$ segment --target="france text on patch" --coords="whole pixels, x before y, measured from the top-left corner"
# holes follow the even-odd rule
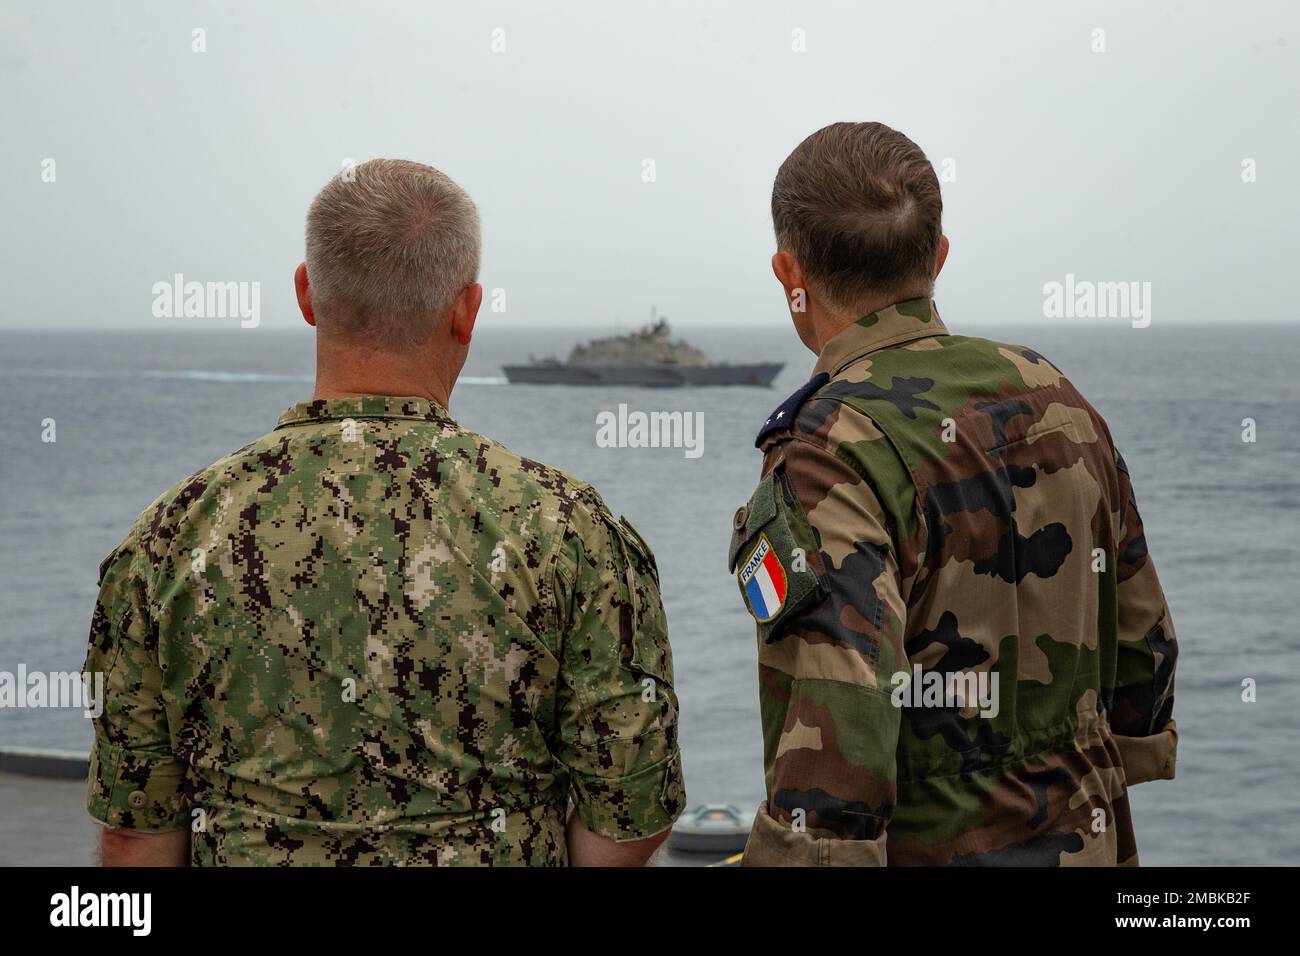
[[[759,623],[765,623],[777,617],[783,606],[787,592],[787,576],[766,535],[760,535],[758,543],[742,566],[738,574],[739,582],[747,597],[751,613]]]

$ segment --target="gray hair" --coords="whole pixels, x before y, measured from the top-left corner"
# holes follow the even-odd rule
[[[306,219],[306,265],[318,329],[382,350],[397,350],[426,343],[460,292],[476,280],[480,262],[481,238],[477,208],[464,190],[443,173],[429,166],[404,160],[374,159],[350,168],[332,178],[314,199]]]

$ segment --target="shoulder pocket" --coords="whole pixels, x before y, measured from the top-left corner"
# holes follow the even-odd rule
[[[652,550],[632,524],[625,516],[620,516],[618,524],[618,530],[628,542],[658,585],[659,581],[657,566]]]
[[[748,503],[735,513],[728,557],[729,570],[734,572],[746,608],[757,622],[762,640],[770,643],[779,637],[784,622],[808,601],[823,593],[819,578],[807,559],[815,545],[810,528],[782,466],[778,466],[762,480]]]

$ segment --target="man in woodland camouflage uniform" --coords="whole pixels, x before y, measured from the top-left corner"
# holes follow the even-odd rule
[[[684,803],[671,658],[653,555],[626,520],[615,520],[591,486],[461,428],[446,407],[465,358],[481,297],[478,212],[462,190],[438,171],[416,163],[376,160],[330,182],[312,204],[307,223],[307,260],[295,274],[299,304],[308,323],[318,328],[315,400],[289,408],[271,433],[176,485],[149,506],[103,565],[86,669],[106,673],[106,708],[97,725],[87,799],[92,816],[106,824],[100,848],[105,863],[241,864],[642,865],[665,836]]]
[[[768,794],[750,837],[745,862],[754,865],[1112,865],[1138,862],[1126,787],[1173,776],[1177,734],[1171,715],[1177,647],[1172,621],[1147,548],[1127,470],[1102,419],[1056,367],[1031,349],[948,333],[930,296],[946,255],[938,179],[919,147],[880,123],[838,123],[812,134],[789,156],[776,176],[771,203],[779,249],[772,261],[802,341],[818,356],[812,380],[778,408],[758,434],[764,476],[750,502],[736,513],[729,557],[747,607],[758,621],[759,677]]]

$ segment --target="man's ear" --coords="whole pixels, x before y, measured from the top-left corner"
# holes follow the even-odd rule
[[[307,324],[316,327],[316,320],[312,306],[306,265],[303,261],[296,269],[294,276],[295,291],[300,310]]]
[[[939,248],[933,277],[937,278],[942,270],[947,258],[949,250],[949,238],[945,235],[941,235],[939,243]]]
[[[474,327],[483,296],[483,289],[480,283],[473,283],[462,290],[452,305],[450,316],[450,333],[463,347],[470,344]]]
[[[771,263],[774,274],[785,290],[788,298],[793,296],[796,289],[804,289],[802,270],[798,262],[788,252],[778,251],[772,256]]]

